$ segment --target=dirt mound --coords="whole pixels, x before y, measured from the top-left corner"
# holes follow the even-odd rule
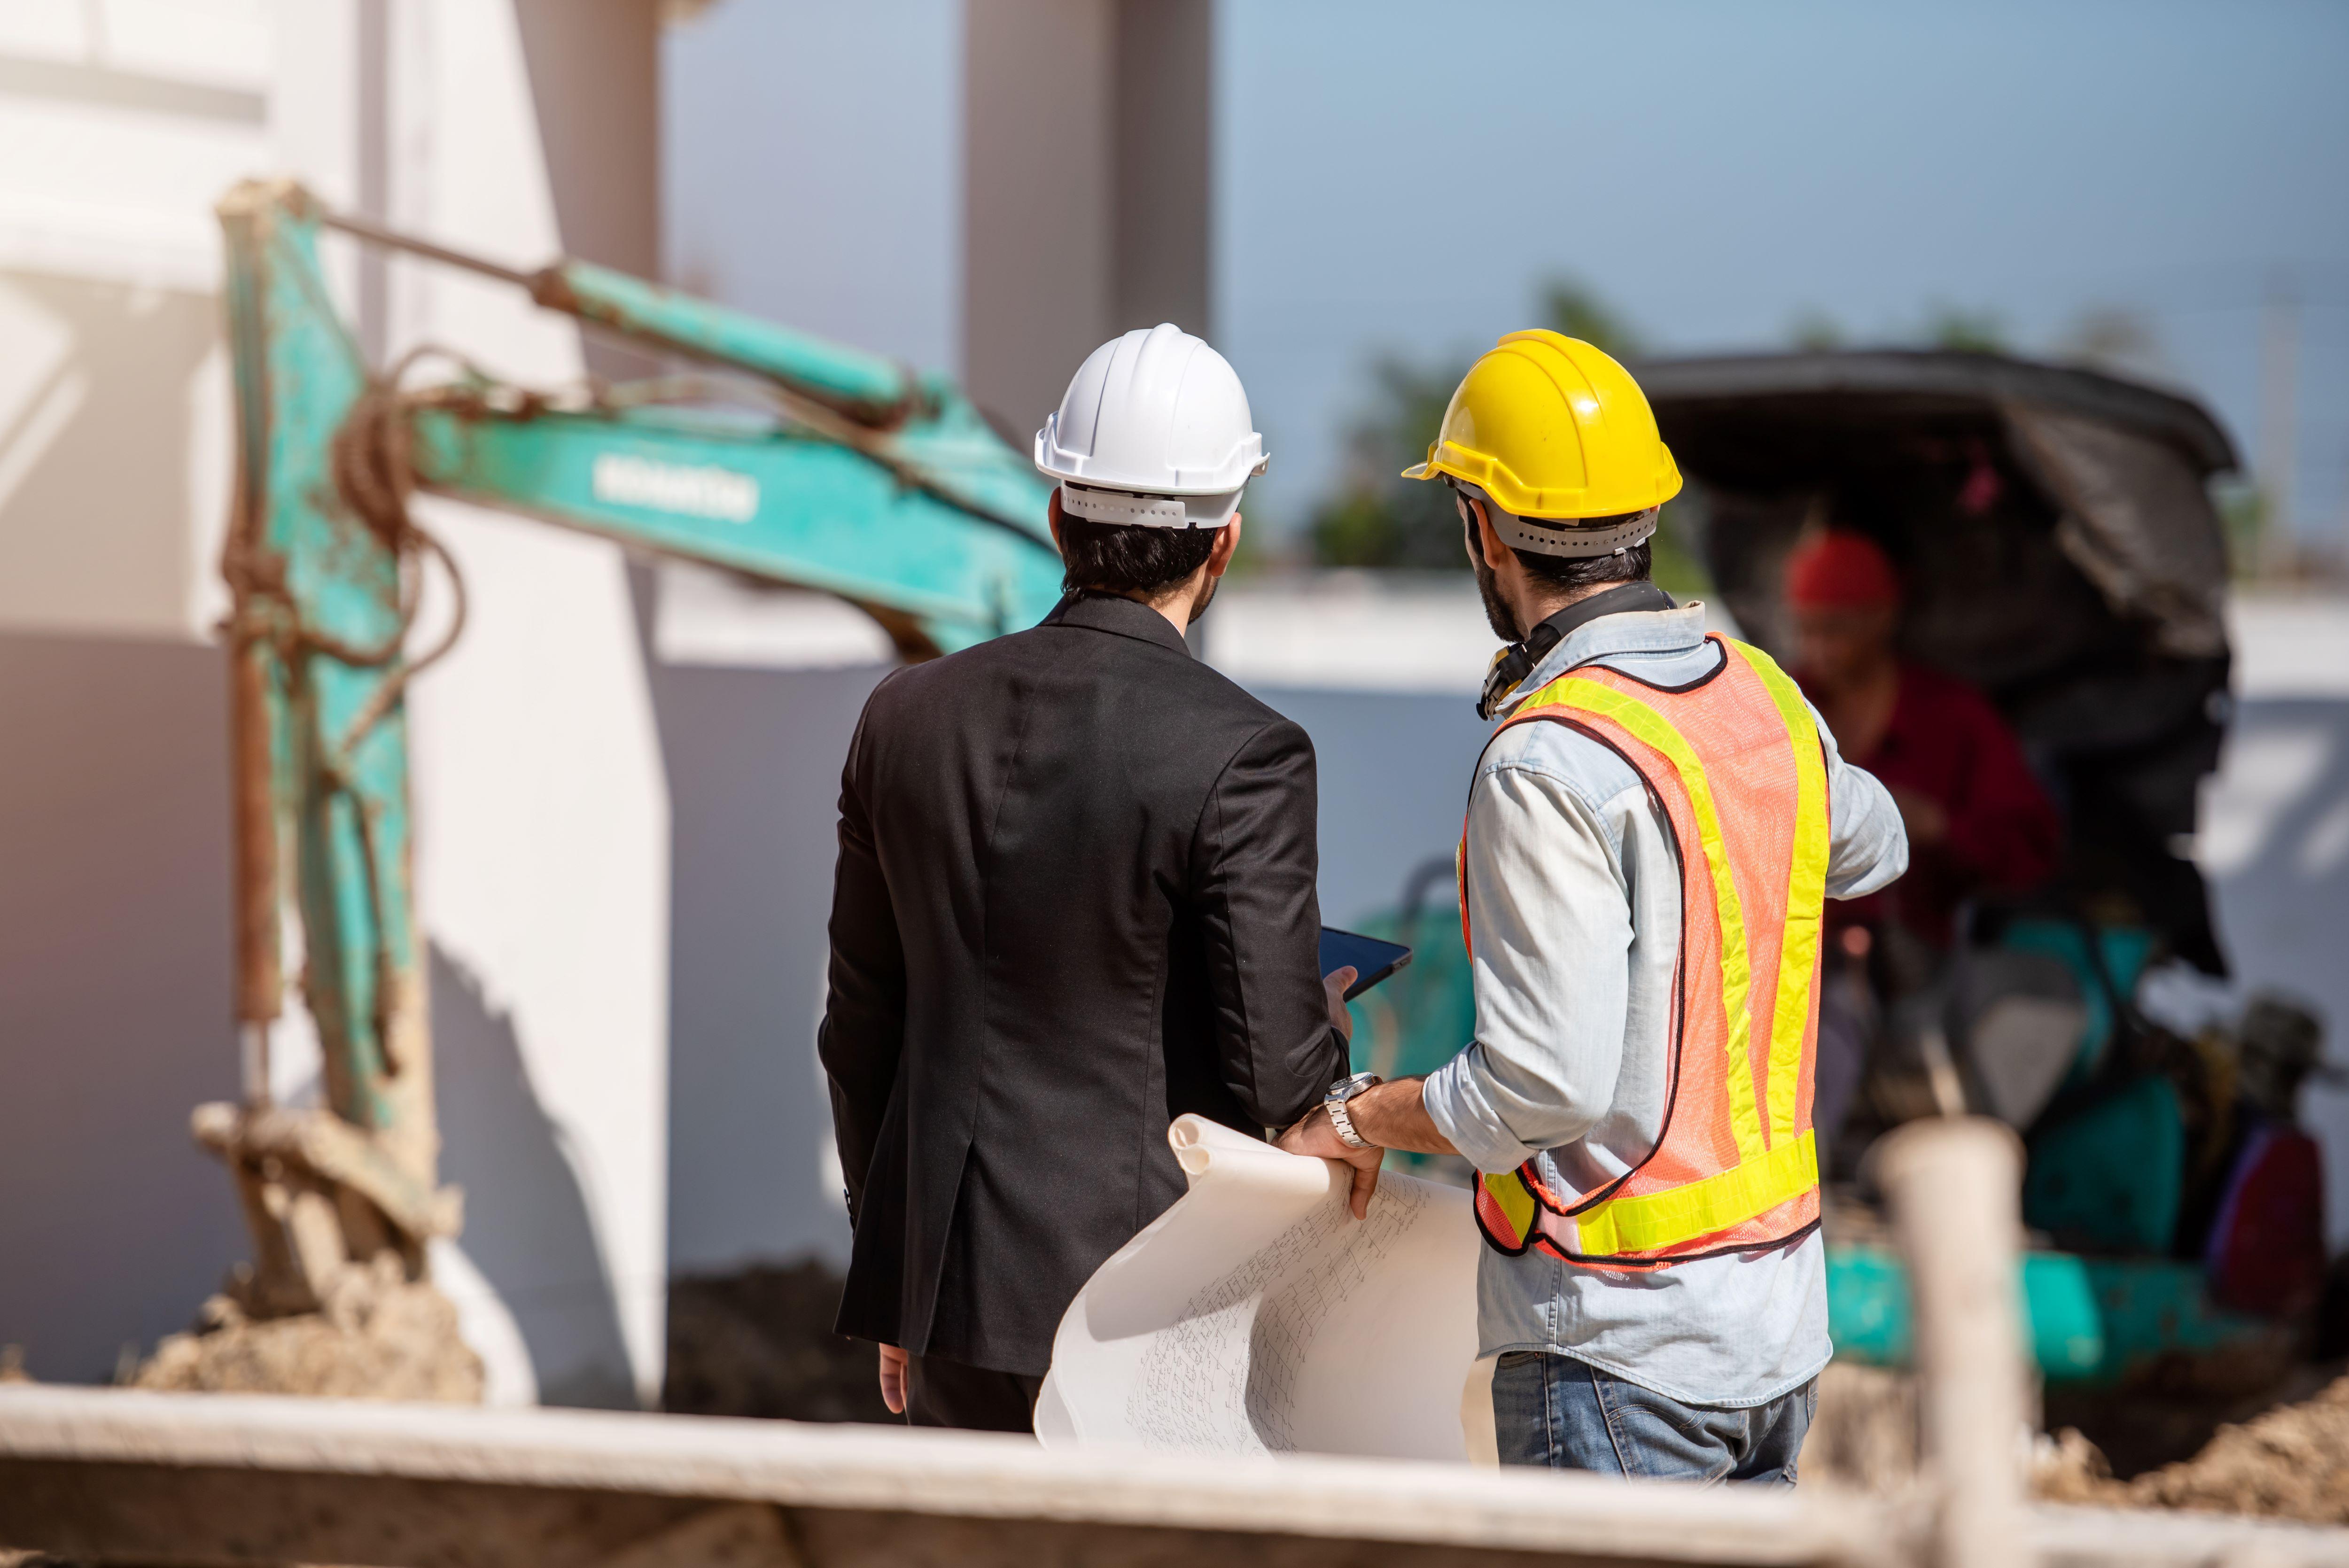
[[[832,1332],[843,1281],[821,1264],[811,1261],[789,1267],[761,1266],[726,1276],[680,1278],[670,1286],[664,1408],[678,1413],[776,1418],[814,1421],[902,1422],[880,1402],[874,1346],[847,1339]]]
[[[2240,1422],[2221,1425],[2193,1457],[2120,1480],[2098,1445],[2072,1426],[2038,1439],[2032,1467],[2032,1491],[2044,1501],[2124,1508],[2198,1510],[2334,1525],[2349,1524],[2349,1376],[2338,1376],[2302,1403],[2279,1404]],[[1899,1490],[1917,1478],[1918,1434],[1915,1379],[1906,1374],[1837,1362],[1821,1374],[1817,1410],[1800,1463],[1803,1481],[1886,1494]],[[2122,1407],[2132,1411],[2150,1396]],[[2294,1383],[2269,1395],[2290,1394]]]
[[[2308,1402],[2282,1407],[2241,1425],[2224,1427],[2195,1459],[2156,1470],[2129,1483],[2131,1493],[2141,1505],[2212,1510],[2332,1524],[2349,1524],[2349,1377],[2343,1377]]]
[[[2244,1423],[2225,1425],[2193,1459],[2162,1467],[2123,1482],[2112,1479],[2102,1454],[2075,1431],[2064,1431],[2034,1473],[2035,1491],[2050,1500],[2139,1507],[2201,1510],[2334,1525],[2349,1524],[2349,1377],[2341,1377],[2307,1402],[2281,1406]]]
[[[460,1337],[455,1309],[429,1282],[385,1284],[336,1315],[316,1313],[270,1319],[252,1320],[229,1298],[216,1296],[206,1304],[204,1324],[193,1332],[168,1336],[133,1378],[133,1387],[157,1390],[291,1394],[321,1397],[477,1403],[482,1391],[481,1361]]]

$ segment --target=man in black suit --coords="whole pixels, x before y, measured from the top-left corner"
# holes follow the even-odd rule
[[[1304,1117],[1348,1068],[1342,1005],[1319,975],[1315,763],[1306,733],[1190,655],[1181,630],[1205,609],[1239,541],[1238,492],[1263,460],[1236,376],[1205,343],[1166,326],[1112,341],[1089,359],[1038,442],[1040,468],[1061,480],[1050,514],[1066,564],[1067,596],[1040,626],[892,674],[867,701],[843,774],[827,1013],[820,1035],[855,1238],[838,1331],[879,1343],[884,1396],[914,1424],[1027,1430],[1060,1318],[1093,1270],[1185,1191],[1165,1131],[1185,1111],[1257,1134]]]

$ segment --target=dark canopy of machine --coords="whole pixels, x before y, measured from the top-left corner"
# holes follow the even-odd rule
[[[1704,553],[1723,600],[1750,637],[1785,659],[1795,650],[1780,587],[1785,558],[1805,529],[1847,527],[1877,539],[1900,570],[1908,595],[1902,638],[1909,656],[1975,682],[2006,715],[2065,816],[2069,854],[2052,897],[2093,918],[2151,924],[2180,956],[2214,974],[2224,972],[2200,876],[2184,854],[2195,828],[2198,782],[2215,767],[2228,711],[2229,651],[2221,612],[2228,572],[2224,538],[2205,482],[2236,464],[2227,436],[2194,401],[2106,375],[1978,353],[1878,351],[1737,356],[1654,362],[1638,367],[1665,438],[1698,494]]]

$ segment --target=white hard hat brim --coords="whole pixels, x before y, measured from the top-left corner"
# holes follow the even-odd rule
[[[1175,529],[1218,529],[1228,523],[1237,510],[1245,488],[1207,495],[1146,494],[1092,488],[1064,480],[1059,489],[1064,513],[1091,521],[1124,526],[1145,526]]]

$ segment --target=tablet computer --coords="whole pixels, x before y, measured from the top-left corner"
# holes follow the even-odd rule
[[[1346,999],[1350,1001],[1410,963],[1413,950],[1402,944],[1324,925],[1319,932],[1319,968],[1324,976],[1350,964],[1358,972],[1357,978],[1346,993]]]

